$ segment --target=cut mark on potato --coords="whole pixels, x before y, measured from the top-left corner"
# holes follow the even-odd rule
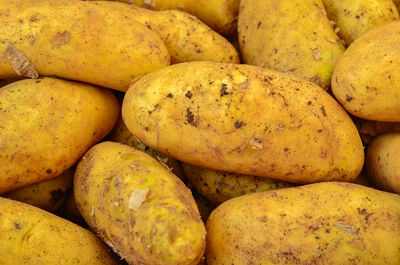
[[[352,234],[357,234],[357,231],[354,231],[352,227],[344,222],[340,221],[339,220],[336,224],[337,227],[344,230],[349,233]]]
[[[263,141],[262,136],[258,135],[254,135],[250,140],[249,143],[253,149],[255,149],[259,150],[263,149]]]
[[[128,203],[128,207],[129,209],[137,211],[143,203],[144,202],[147,200],[147,196],[150,190],[149,188],[145,189],[139,189],[132,191]]]
[[[17,75],[29,78],[33,78],[34,79],[39,77],[39,75],[33,65],[25,55],[17,50],[11,43],[8,43],[8,45],[3,55],[8,59]]]

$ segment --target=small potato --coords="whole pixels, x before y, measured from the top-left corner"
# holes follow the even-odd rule
[[[113,250],[130,264],[179,265],[196,265],[202,258],[205,246],[205,229],[204,224],[201,220],[196,204],[189,190],[179,179],[153,158],[145,153],[129,146],[111,142],[104,142],[95,146],[87,152],[78,165],[74,177],[74,189],[76,202],[79,210],[88,224]]]
[[[182,163],[182,167],[185,175],[190,183],[191,183],[197,192],[211,201],[218,204],[230,199],[246,194],[263,191],[265,191],[282,188],[292,187],[293,184],[286,182],[271,179],[225,172],[201,168]]]
[[[41,182],[58,176],[77,162],[84,153],[92,146],[104,138],[112,129],[118,117],[119,105],[112,91],[85,84],[51,78],[45,78],[36,80],[30,79],[22,80],[8,85],[0,89],[0,191],[0,195],[22,187]]]
[[[336,98],[348,112],[357,117],[369,120],[392,122],[400,122],[400,58],[399,54],[400,48],[400,21],[397,21],[378,26],[366,32],[351,44],[339,61],[336,66],[332,78],[332,89],[333,93]]]
[[[400,194],[400,133],[394,134],[387,134],[379,136],[372,141],[369,146],[366,153],[366,166],[368,174],[373,183],[383,190]]]
[[[55,178],[35,184],[21,188],[5,195],[5,197],[22,202],[26,203],[50,212],[54,212],[58,210],[61,206],[66,198],[66,193],[71,189],[72,185],[72,181],[74,172],[72,168]]]
[[[116,265],[120,264],[112,258],[104,244],[91,232],[68,221],[35,207],[19,202],[4,198],[0,198],[0,264],[5,265],[43,265],[47,264],[68,265],[76,264],[85,265]]]
[[[367,264],[371,265],[380,264],[400,264],[400,196],[349,183],[327,182],[298,187],[250,194],[232,199],[222,204],[213,211],[207,222],[207,238],[206,259],[208,265],[284,264],[306,265],[313,264],[319,265],[332,264],[346,265],[355,264]]]
[[[288,73],[311,80],[326,89],[330,86],[331,77],[335,64],[344,51],[344,47],[336,34],[327,16],[321,0],[241,0],[241,4],[238,28],[241,51],[244,62],[248,64],[255,65]]]
[[[376,26],[399,19],[399,14],[397,9],[392,0],[352,0],[348,1],[338,0],[322,0],[325,6],[329,18],[336,23],[335,27],[338,34],[345,42],[348,46],[350,44],[363,33]]]

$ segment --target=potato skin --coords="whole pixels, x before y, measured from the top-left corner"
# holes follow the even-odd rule
[[[327,12],[328,17],[336,23],[336,28],[339,29],[338,34],[345,42],[348,46],[350,44],[363,33],[376,26],[390,22],[399,19],[399,14],[395,4],[394,4],[392,0],[354,0],[350,1],[334,0],[322,0]]]
[[[292,187],[293,184],[286,182],[271,179],[239,174],[224,172],[192,166],[188,164],[182,163],[182,166],[184,173],[188,180],[198,193],[205,197],[212,202],[219,204],[225,201],[245,194],[282,188]]]
[[[376,137],[370,144],[366,153],[366,166],[368,175],[374,184],[379,188],[383,189],[383,190],[400,194],[400,133],[393,133],[391,134],[387,134]]]
[[[400,122],[400,58],[398,54],[400,50],[400,21],[397,21],[378,26],[366,32],[351,44],[339,61],[336,66],[332,78],[332,90],[336,98],[348,112],[355,116],[365,119],[378,121],[395,122]]]
[[[70,222],[40,209],[23,203],[4,198],[0,198],[0,223],[2,224],[0,228],[0,264],[7,265],[23,264],[26,265],[49,264],[71,265],[75,264],[86,265],[114,265],[118,264],[110,255],[106,247],[93,233]]]
[[[120,12],[104,8],[93,3],[80,1],[16,0],[0,2],[0,54],[9,49],[9,43],[19,52],[25,55],[40,75],[53,76],[90,83],[122,91],[126,90],[132,80],[147,73],[169,65],[170,59],[167,49],[158,35],[139,23],[124,16]],[[0,78],[14,77],[18,76],[7,57],[0,56]]]
[[[119,105],[111,91],[89,85],[51,78],[45,78],[37,80],[29,79],[19,81],[0,88],[0,124],[2,124],[0,131],[0,194],[9,192],[16,189],[56,177],[72,166],[90,147],[101,140],[110,132],[118,117]]]
[[[171,66],[145,76],[132,85],[125,95],[122,110],[122,115],[128,129],[141,141],[153,149],[191,165],[223,171],[278,179],[295,183],[306,183],[331,180],[352,181],[357,177],[362,167],[364,156],[363,147],[354,123],[334,99],[322,89],[313,83],[293,76],[253,66],[203,62],[191,62]]]
[[[290,73],[297,76],[311,80],[326,89],[330,86],[332,72],[337,61],[344,51],[343,45],[335,33],[327,16],[321,0],[283,0],[279,1],[273,0],[242,0],[238,25],[239,39],[242,57],[245,63],[271,69]]]
[[[171,57],[171,63],[174,64],[183,62],[198,61],[209,61],[229,63],[239,63],[239,56],[237,51],[228,41],[208,27],[195,17],[187,13],[175,10],[158,11],[154,11],[127,4],[110,1],[96,1],[95,3],[99,5],[121,11],[125,16],[129,16],[133,19],[145,25],[157,33],[161,38],[165,44]]]
[[[235,198],[224,203],[214,210],[207,222],[207,240],[206,257],[208,265],[233,264],[237,265],[250,264],[349,264],[400,264],[400,196],[349,183],[316,183],[315,184],[298,187],[251,194]]]
[[[205,228],[190,190],[174,175],[152,157],[143,152],[122,144],[110,142],[104,142],[95,146],[87,152],[78,165],[74,178],[74,189],[77,206],[82,215],[91,228],[117,253],[130,264],[179,265],[196,265],[203,255],[205,244]],[[140,192],[144,192],[144,197],[138,198]]]
[[[73,176],[74,172],[73,169],[69,169],[57,177],[52,179],[48,180],[35,184],[27,186],[9,193],[5,195],[5,197],[25,203],[42,209],[50,212],[54,212],[58,210],[62,205],[66,198],[67,192],[71,189],[72,185]]]

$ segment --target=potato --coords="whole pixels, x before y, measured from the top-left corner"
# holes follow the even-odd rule
[[[72,181],[74,172],[72,168],[55,178],[48,180],[35,184],[18,189],[5,195],[5,197],[32,205],[50,212],[54,212],[58,210],[61,206],[66,198],[66,193],[71,189],[72,185]]]
[[[104,142],[95,146],[87,152],[78,165],[74,178],[74,189],[77,206],[82,215],[91,228],[118,254],[130,264],[179,265],[196,265],[203,255],[205,244],[205,228],[190,190],[174,175],[152,157],[143,152],[122,144],[110,142]]]
[[[290,73],[297,76],[311,80],[326,89],[330,86],[332,72],[337,61],[344,51],[344,47],[334,31],[326,14],[321,0],[283,0],[279,1],[273,0],[242,0],[238,26],[242,57],[245,63]]]
[[[73,264],[92,265],[110,265],[119,264],[109,255],[108,251],[101,241],[93,234],[87,230],[54,215],[32,206],[19,202],[4,198],[0,198],[0,264],[7,265],[17,265],[21,264],[28,265],[48,264],[69,265]]]
[[[370,178],[375,185],[383,190],[400,194],[400,133],[393,133],[379,136],[372,141],[369,146],[366,153],[366,169]]]
[[[336,98],[348,112],[357,117],[369,120],[392,122],[400,122],[400,58],[398,54],[400,50],[400,21],[395,21],[374,28],[366,32],[351,44],[337,64],[334,71],[332,79],[332,90]]]
[[[400,123],[388,122],[371,121],[359,119],[358,120],[357,118],[355,123],[359,131],[361,137],[364,143],[367,144],[369,143],[377,136],[388,133],[400,133]]]
[[[195,166],[223,171],[278,179],[295,183],[307,183],[331,180],[352,181],[356,178],[361,170],[364,158],[363,147],[354,123],[334,99],[322,89],[313,83],[290,75],[252,66],[205,62],[191,62],[171,66],[145,76],[132,85],[127,92],[123,102],[122,113],[126,126],[138,139],[151,148],[184,162]]]
[[[207,222],[207,240],[206,257],[208,265],[231,264],[239,265],[250,264],[385,264],[400,264],[400,196],[349,183],[319,183],[300,187],[251,194],[235,198],[224,203],[214,210]]]
[[[182,166],[184,173],[188,180],[198,192],[209,200],[215,203],[221,203],[225,201],[245,194],[276,189],[281,188],[292,187],[293,184],[267,178],[263,178],[219,171],[192,166],[188,164],[183,163]]]
[[[107,1],[96,1],[97,4],[106,7],[121,11],[126,16],[138,21],[154,31],[159,35],[164,42],[171,56],[171,62],[176,63],[194,61],[210,61],[230,63],[239,63],[239,58],[238,53],[232,45],[228,41],[205,25],[196,18],[184,12],[175,10],[159,11],[153,11],[122,3]]]
[[[338,34],[348,45],[350,44],[363,33],[376,26],[399,19],[399,14],[397,9],[392,0],[353,0],[349,1],[335,0],[322,0],[326,9],[328,17],[336,23]]]
[[[94,84],[122,91],[126,90],[132,80],[145,74],[169,65],[170,59],[168,52],[164,44],[157,34],[138,22],[130,19],[119,12],[102,7],[89,2],[62,0],[58,1],[40,0],[12,0],[0,2],[0,78],[5,78],[21,76],[34,78],[39,75],[60,77]]]
[[[31,79],[23,80],[10,84],[0,89],[0,195],[13,190],[56,177],[72,166],[93,145],[101,140],[110,132],[118,117],[119,105],[111,91],[89,85],[51,78],[44,78],[35,80]]]

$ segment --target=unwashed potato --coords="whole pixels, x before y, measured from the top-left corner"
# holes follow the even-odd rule
[[[366,166],[369,177],[376,186],[384,190],[400,194],[400,133],[387,134],[379,136],[372,141],[369,146],[366,153]]]
[[[332,78],[332,91],[336,98],[348,112],[357,117],[369,120],[392,122],[400,122],[400,56],[398,56],[400,51],[400,21],[397,21],[378,26],[366,32],[351,44],[339,61],[336,66]]]
[[[296,264],[300,265],[319,264],[371,264],[400,264],[400,196],[349,183],[319,183],[300,187],[251,194],[235,198],[224,203],[214,210],[207,222],[207,240],[206,257],[208,265],[220,265],[233,264],[237,265],[258,264]]]
[[[90,147],[104,138],[112,129],[118,117],[119,105],[111,91],[85,84],[51,78],[45,78],[36,80],[30,79],[22,80],[8,85],[0,89],[0,144],[1,148],[0,157],[0,195],[19,188],[47,180],[58,176],[77,162],[80,158]]]
[[[72,186],[73,174],[74,173],[73,169],[69,169],[63,173],[58,177],[35,184],[28,186],[22,188],[9,193],[5,195],[5,197],[32,205],[50,212],[54,212],[60,208],[66,198],[66,193],[70,190]]]
[[[297,76],[311,80],[327,89],[330,85],[332,72],[337,61],[344,51],[344,47],[336,34],[327,16],[321,0],[241,0],[241,4],[238,28],[242,57],[245,63],[290,73]]]
[[[345,42],[348,46],[350,44],[363,33],[376,26],[399,19],[399,14],[395,4],[394,4],[392,0],[349,0],[345,1],[341,0],[322,0],[326,9],[328,17],[336,23],[336,27],[338,34]]]
[[[126,16],[138,21],[154,31],[159,35],[164,42],[171,56],[171,63],[176,63],[194,61],[210,61],[230,63],[239,63],[239,58],[238,53],[232,45],[228,41],[208,27],[196,18],[189,14],[177,10],[153,11],[132,5],[110,1],[96,1],[97,4],[109,8],[120,11]]]
[[[94,84],[122,91],[126,90],[132,80],[145,74],[169,65],[170,57],[164,44],[158,35],[138,22],[133,20],[117,11],[102,7],[89,2],[61,0],[57,1],[41,0],[9,0],[11,1],[0,1],[0,78],[7,78],[20,76],[35,78],[39,75],[60,77]]]
[[[189,190],[179,179],[153,158],[147,154],[129,146],[111,142],[104,142],[95,146],[87,152],[78,165],[74,178],[74,185],[75,199],[79,210],[90,227],[118,254],[130,264],[179,265],[196,265],[202,258],[205,246],[205,228],[200,216],[195,202]]]
[[[219,171],[192,166],[188,164],[182,163],[182,166],[184,173],[188,180],[193,186],[197,192],[211,201],[218,204],[230,199],[246,194],[263,191],[265,191],[282,188],[292,187],[293,184],[277,180],[233,173]]]
[[[114,265],[118,264],[110,255],[104,244],[91,232],[52,214],[35,207],[19,202],[4,198],[0,198],[0,264],[5,265],[30,265],[47,264],[70,265],[74,264],[89,265]]]
[[[361,137],[364,143],[367,144],[369,143],[377,136],[388,133],[400,133],[400,123],[372,121],[360,119],[355,119],[355,123],[359,131]]]
[[[363,146],[354,123],[336,101],[320,87],[313,83],[293,76],[253,66],[204,62],[191,62],[171,66],[145,76],[132,85],[127,92],[123,102],[122,113],[125,124],[138,139],[153,149],[186,163],[200,167],[282,180],[295,183],[307,183],[330,180],[353,181],[361,170],[364,158]]]

